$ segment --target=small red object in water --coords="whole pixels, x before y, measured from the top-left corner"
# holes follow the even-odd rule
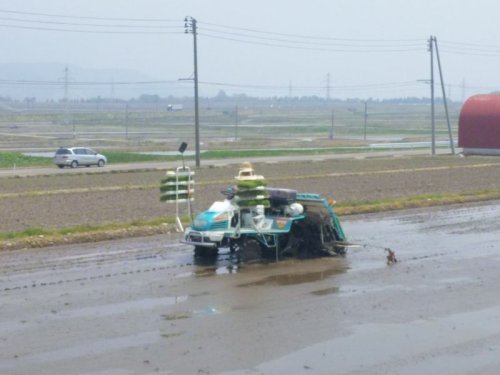
[[[389,248],[384,248],[386,249],[384,250],[388,252],[387,259],[387,264],[392,264],[397,263],[397,259],[395,255],[395,252],[393,251]]]

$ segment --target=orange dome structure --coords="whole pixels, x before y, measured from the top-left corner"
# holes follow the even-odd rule
[[[463,154],[500,155],[500,94],[486,94],[484,95],[475,95],[466,100],[460,112],[458,137],[459,147],[463,147]]]

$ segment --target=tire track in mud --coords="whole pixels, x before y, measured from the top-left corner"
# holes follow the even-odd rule
[[[197,266],[194,260],[190,262],[179,263],[162,266],[158,266],[139,268],[133,267],[133,269],[117,272],[105,272],[81,277],[66,279],[63,278],[55,281],[32,281],[28,283],[10,286],[0,285],[0,292],[13,292],[27,289],[40,288],[55,286],[59,286],[65,284],[79,283],[83,286],[83,283],[110,279],[115,277],[165,271],[177,271],[188,267]],[[442,252],[441,253],[429,254],[402,259],[398,259],[397,262],[405,264],[425,260],[430,260],[453,255],[454,254]],[[136,257],[135,261],[140,261],[158,258],[158,255],[143,257]],[[223,259],[228,254],[220,254],[217,259],[213,261],[214,264]],[[203,271],[214,267],[206,264],[204,265],[198,265]],[[120,262],[121,259],[114,258],[109,260],[109,264]],[[31,269],[27,269],[22,271],[30,272],[43,269],[34,267]],[[91,265],[90,260],[84,263]],[[71,269],[75,267],[68,267],[64,269]],[[180,254],[177,258],[181,258]],[[132,259],[127,260],[132,262]]]
[[[42,282],[34,281],[28,284],[2,287],[0,287],[0,291],[6,292],[13,291],[17,291],[30,288],[45,287],[53,286],[72,283],[83,283],[98,280],[108,279],[113,277],[152,272],[174,270],[194,265],[192,263],[155,267],[110,273],[106,273],[95,275],[70,279],[61,279],[56,281]]]
[[[8,260],[2,264],[2,275],[0,279],[0,292],[18,291],[29,288],[46,287],[72,283],[81,283],[143,273],[180,270],[194,265],[194,261],[183,260],[186,254],[181,252],[182,245],[174,245],[165,250],[151,249],[131,249],[106,253],[80,254],[73,256],[58,256],[54,259],[33,259],[27,264],[20,264],[18,253],[11,255],[16,260],[9,263]],[[51,280],[51,274],[63,273],[71,270],[83,272],[87,270],[93,271],[91,275],[87,275],[74,278],[64,278],[63,275]],[[95,267],[107,267],[115,264],[127,269],[123,271],[95,273]],[[159,260],[160,265],[138,266],[136,262]],[[21,281],[17,283],[11,279],[23,276],[31,282]]]

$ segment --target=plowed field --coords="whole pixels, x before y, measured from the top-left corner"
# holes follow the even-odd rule
[[[63,169],[59,175],[0,179],[0,232],[20,231],[30,228],[59,228],[90,224],[95,225],[106,223],[127,223],[135,221],[144,221],[175,215],[175,206],[159,201],[159,184],[166,171],[125,171],[115,172],[105,168],[99,173],[87,173],[85,168],[78,174],[67,174]],[[302,192],[319,193],[338,202],[355,202],[385,199],[397,199],[424,194],[460,193],[500,189],[500,158],[482,157],[437,156],[433,157],[408,157],[294,162],[262,163],[253,165],[257,173],[265,176],[270,186],[295,189]],[[204,167],[196,171],[195,200],[193,204],[193,213],[204,211],[213,201],[223,199],[222,190],[233,183],[239,167],[235,165],[226,167]]]

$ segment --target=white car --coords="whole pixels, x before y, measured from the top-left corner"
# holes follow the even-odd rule
[[[53,159],[55,164],[60,168],[64,168],[66,166],[70,166],[71,168],[75,168],[79,166],[85,166],[96,165],[102,167],[107,163],[107,159],[104,155],[100,154],[93,150],[89,148],[81,147],[71,147],[73,148],[60,147],[56,152]]]

